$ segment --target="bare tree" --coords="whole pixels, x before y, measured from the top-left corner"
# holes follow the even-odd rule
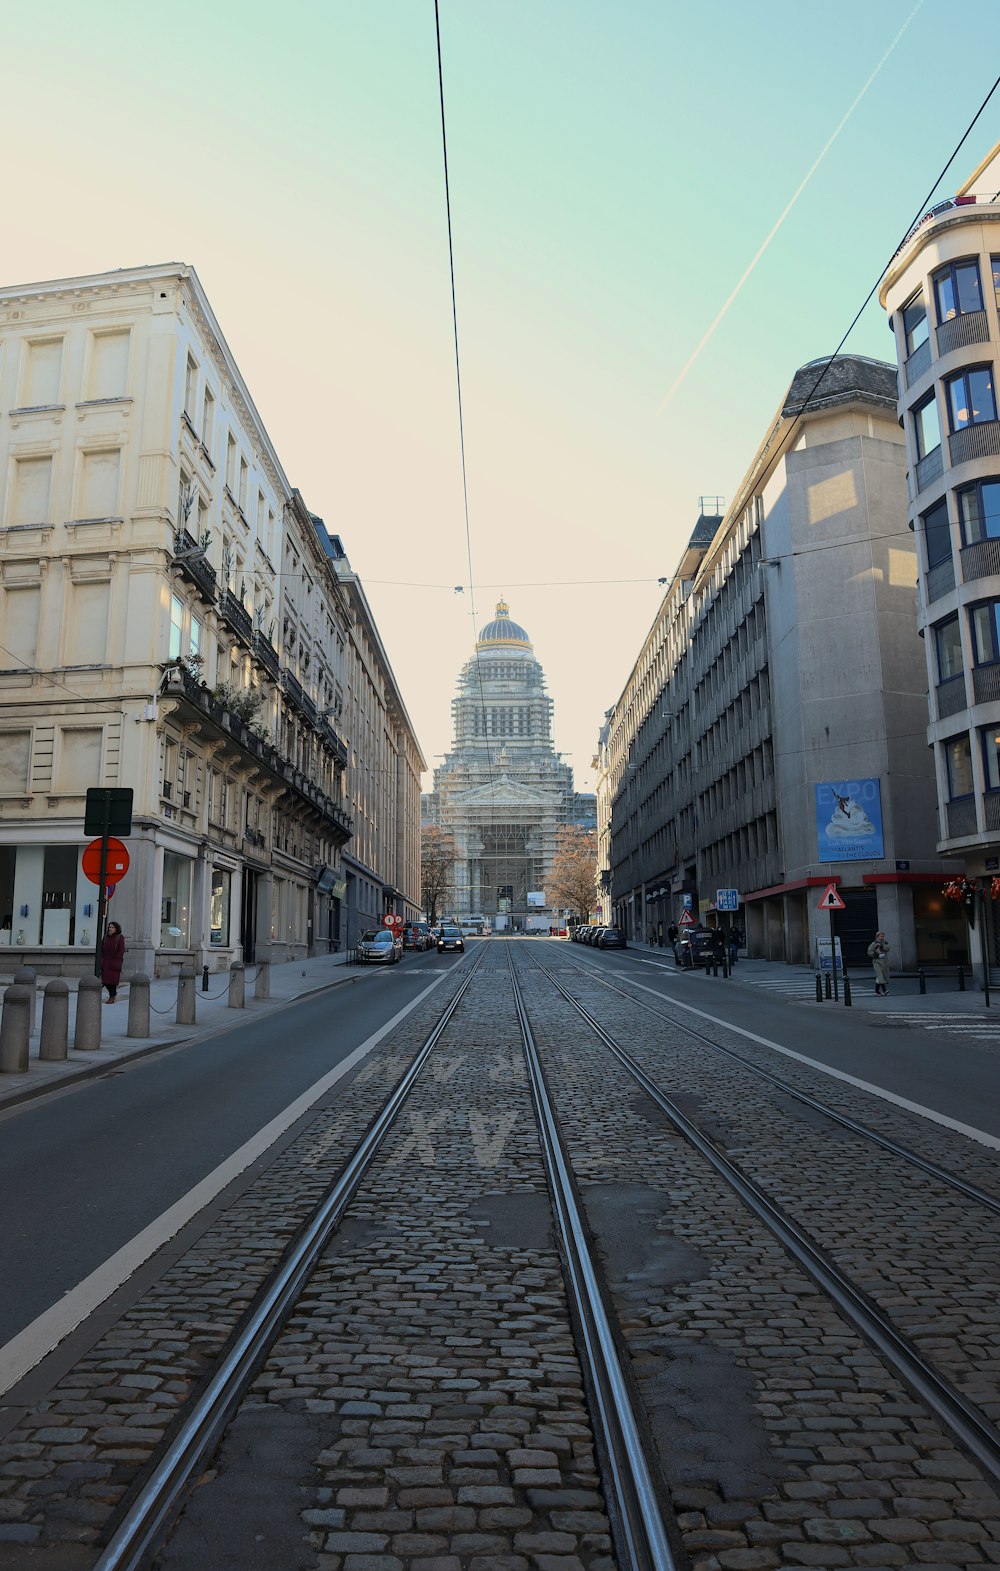
[[[435,826],[423,826],[421,833],[421,881],[422,901],[429,923],[433,925],[437,924],[439,907],[444,907],[446,894],[453,888],[453,871],[456,854],[456,846],[453,836],[447,831]]]
[[[549,875],[546,896],[549,905],[567,910],[583,921],[587,920],[594,906],[596,897],[597,839],[595,832],[575,825],[568,825],[558,830],[555,855]]]

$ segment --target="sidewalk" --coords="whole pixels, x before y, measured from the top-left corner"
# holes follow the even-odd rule
[[[991,1008],[986,1008],[982,990],[970,973],[966,971],[966,992],[958,991],[957,969],[945,976],[927,976],[927,994],[921,996],[917,976],[890,977],[890,991],[886,997],[875,997],[874,976],[870,966],[849,971],[853,1008],[866,1010],[874,1014],[917,1013],[932,1015],[966,1014],[1000,1023],[1000,973],[996,978],[996,987],[991,989]],[[627,953],[656,959],[686,980],[697,979],[711,987],[738,984],[754,987],[796,1001],[815,1003],[815,970],[811,967],[740,957],[728,981],[713,977],[701,969],[690,972],[679,972],[669,948],[630,941]],[[840,1004],[823,999],[827,1008],[843,1007],[843,982],[840,978]]]
[[[102,1046],[95,1051],[75,1052],[73,1048],[77,994],[77,978],[65,978],[69,985],[69,1051],[65,1061],[39,1062],[38,1053],[44,984],[52,978],[38,978],[35,1029],[29,1043],[29,1068],[27,1074],[0,1074],[0,1111],[79,1080],[104,1073],[116,1064],[168,1047],[209,1036],[222,1028],[272,1013],[294,1000],[340,985],[350,985],[374,974],[369,967],[348,966],[346,952],[271,965],[269,1000],[256,1001],[253,996],[257,967],[247,966],[245,1010],[228,1009],[228,972],[210,973],[208,993],[202,992],[200,977],[196,987],[196,1025],[174,1025],[177,994],[176,978],[153,979],[150,986],[150,1037],[138,1039],[127,1038],[128,983],[121,985],[114,1005],[102,1004]],[[9,986],[10,976],[0,986]]]

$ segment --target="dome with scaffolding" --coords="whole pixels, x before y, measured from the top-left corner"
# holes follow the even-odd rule
[[[531,650],[532,644],[527,632],[510,618],[509,606],[502,597],[497,604],[494,619],[484,626],[480,632],[477,642],[477,650],[489,650],[497,648],[517,648]]]

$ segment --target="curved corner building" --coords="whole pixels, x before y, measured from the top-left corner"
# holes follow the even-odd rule
[[[453,703],[453,742],[443,764],[436,769],[428,817],[453,834],[457,848],[454,894],[450,901],[456,914],[483,913],[499,929],[549,925],[545,907],[537,898],[544,895],[558,828],[574,817],[573,773],[554,750],[552,738],[552,702],[527,632],[511,618],[508,604],[500,599],[493,619],[482,628],[473,654],[461,670]]]

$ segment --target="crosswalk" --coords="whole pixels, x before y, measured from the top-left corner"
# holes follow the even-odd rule
[[[880,1011],[877,1018],[880,1022],[897,1027],[912,1028],[947,1034],[967,1039],[985,1041],[1000,1044],[1000,1018],[995,1023],[985,1016],[971,1015],[967,1012],[959,1013],[934,1013],[911,1011]]]
[[[767,992],[780,994],[785,998],[816,1002],[815,977],[798,974],[787,976],[762,977],[740,976],[737,969],[736,975],[741,982]]]

